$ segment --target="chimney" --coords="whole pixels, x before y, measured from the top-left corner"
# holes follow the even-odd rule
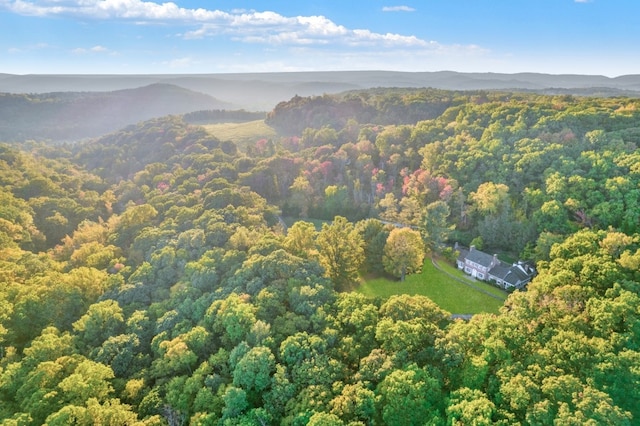
[[[475,249],[475,245],[471,245],[469,251],[474,251]]]
[[[497,254],[493,254],[493,258],[491,263],[491,267],[493,267],[499,264],[499,261],[497,257]]]

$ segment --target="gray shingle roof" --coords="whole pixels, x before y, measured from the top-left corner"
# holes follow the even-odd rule
[[[513,266],[506,263],[500,261],[500,262],[489,271],[489,274],[498,278],[504,280],[506,276],[510,273],[510,271]]]
[[[466,259],[470,261],[486,267],[490,267],[493,260],[493,256],[476,249],[473,249],[468,252]]]
[[[515,265],[509,269],[509,273],[505,276],[504,281],[514,286],[516,286],[520,282],[526,281],[530,280],[532,275],[528,274],[519,267]]]

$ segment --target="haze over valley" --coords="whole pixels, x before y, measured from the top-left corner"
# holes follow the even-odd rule
[[[640,93],[640,76],[631,75],[614,78],[580,75],[512,74],[439,72],[412,73],[380,71],[362,71],[342,72],[325,72],[201,75],[1,75],[0,80],[0,135],[6,140],[32,139],[73,140],[97,136],[149,118],[172,114],[182,114],[203,110],[243,110],[266,113],[278,104],[295,96],[317,96],[375,88],[433,88],[462,91],[477,90],[500,90],[550,94],[573,94],[581,96],[623,96],[638,97]]]

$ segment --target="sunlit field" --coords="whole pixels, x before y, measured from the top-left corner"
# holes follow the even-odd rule
[[[234,142],[239,146],[244,147],[250,144],[254,144],[259,139],[276,137],[276,131],[262,120],[256,120],[254,121],[238,123],[229,123],[207,124],[203,126],[209,133],[222,141],[229,140]]]

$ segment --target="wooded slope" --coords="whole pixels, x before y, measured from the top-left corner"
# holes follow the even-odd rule
[[[419,122],[376,123],[378,110],[364,123],[356,116],[303,129],[300,134],[262,139],[243,149],[175,116],[145,121],[86,143],[54,147],[33,143],[0,147],[0,422],[4,424],[221,424],[322,425],[403,424],[636,424],[640,416],[638,401],[640,385],[640,177],[638,101],[627,98],[602,99],[505,93],[433,93],[452,102],[439,114],[418,108]],[[511,293],[499,315],[476,315],[469,321],[456,320],[425,297],[398,296],[376,301],[351,292],[359,273],[382,274],[384,248],[392,229],[375,218],[415,225],[427,247],[455,257],[443,244],[456,241],[536,261],[539,274],[525,292]],[[287,123],[310,107],[314,115],[344,99],[297,100],[273,113]],[[285,230],[278,216],[282,212],[299,217],[329,219],[320,230],[304,220]],[[408,92],[399,92],[376,104],[407,107]]]

